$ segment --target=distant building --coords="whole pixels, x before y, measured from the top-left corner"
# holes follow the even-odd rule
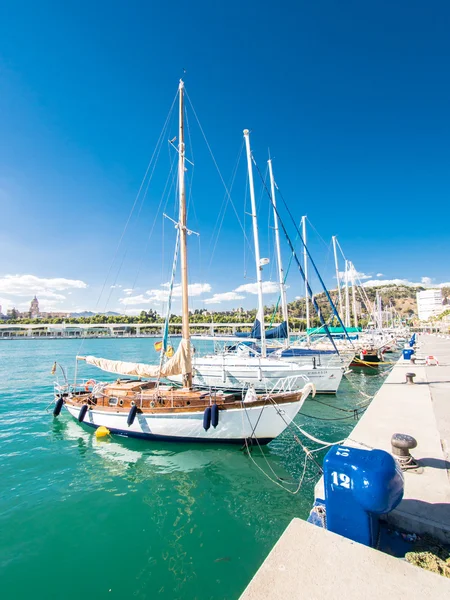
[[[39,307],[39,303],[36,296],[35,296],[33,300],[31,301],[30,310],[30,317],[33,318],[38,318],[40,313]]]
[[[426,321],[431,317],[439,315],[443,310],[443,304],[442,291],[439,289],[431,289],[417,292],[417,303],[419,320]]]
[[[72,313],[66,312],[40,312],[39,315],[40,318],[70,318],[71,314]]]

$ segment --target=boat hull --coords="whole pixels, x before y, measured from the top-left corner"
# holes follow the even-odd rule
[[[282,433],[299,411],[308,394],[300,394],[297,401],[275,405],[270,402],[266,404],[257,406],[245,405],[241,408],[230,408],[219,411],[219,421],[216,428],[210,426],[208,430],[203,429],[204,410],[186,413],[167,413],[159,415],[138,412],[134,421],[129,427],[127,423],[128,412],[118,412],[106,410],[100,410],[91,406],[87,411],[82,423],[95,428],[102,426],[107,427],[112,433],[132,437],[157,441],[227,443],[243,443],[247,440],[252,439],[264,444],[268,443]],[[66,402],[65,407],[74,419],[78,419],[81,408],[80,404]]]
[[[294,376],[303,377],[315,385],[317,393],[335,394],[339,387],[344,372],[341,367],[320,367],[314,368],[296,363],[293,361],[264,359],[258,360],[257,358],[242,360],[232,358],[225,355],[221,355],[193,360],[193,386],[203,388],[214,388],[226,390],[241,390],[245,387],[252,386],[257,392],[264,392],[271,389],[281,379]],[[181,385],[181,376],[170,376],[170,380]]]

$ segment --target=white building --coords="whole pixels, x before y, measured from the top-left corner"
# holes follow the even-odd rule
[[[428,290],[417,292],[417,299],[418,315],[420,320],[427,321],[431,317],[436,316],[443,312],[444,309],[443,304],[442,291],[439,289],[431,289]]]

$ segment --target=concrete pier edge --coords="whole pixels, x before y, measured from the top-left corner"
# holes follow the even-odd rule
[[[420,466],[419,471],[405,472],[405,492],[402,503],[385,518],[393,526],[418,534],[428,534],[446,543],[450,543],[450,489],[449,466],[450,426],[450,337],[422,334],[419,339],[416,364],[400,359],[396,364],[347,440],[346,445],[365,448],[379,448],[391,452],[391,438],[394,433],[406,433],[416,438],[418,444],[412,453]],[[384,600],[388,594],[405,595],[411,600],[427,597],[450,597],[450,579],[431,573],[393,557],[298,519],[293,519],[242,595],[241,600],[270,600],[289,598],[327,599],[361,598],[363,594],[374,600]],[[439,359],[439,366],[426,366],[425,359],[429,354]],[[406,372],[416,373],[415,384],[406,384]],[[323,481],[316,485],[316,498],[323,498]]]

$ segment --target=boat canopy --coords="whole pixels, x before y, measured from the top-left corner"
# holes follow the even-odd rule
[[[362,331],[362,327],[346,327],[345,329],[341,327],[328,327],[329,333],[332,334],[358,333]],[[307,334],[318,334],[318,335],[327,333],[324,327],[318,328],[307,328]]]
[[[184,375],[192,372],[190,340],[182,339],[175,354],[161,366],[159,365],[151,365],[143,363],[136,363],[111,360],[103,358],[91,356],[85,356],[86,363],[93,365],[105,371],[122,375],[142,377],[145,378],[155,378],[166,377],[174,375]]]
[[[286,339],[288,335],[288,330],[286,321],[283,321],[282,323],[273,328],[269,329],[265,331],[265,339]],[[242,338],[246,338],[261,339],[261,324],[259,319],[256,319],[251,332],[236,332],[236,337]]]

